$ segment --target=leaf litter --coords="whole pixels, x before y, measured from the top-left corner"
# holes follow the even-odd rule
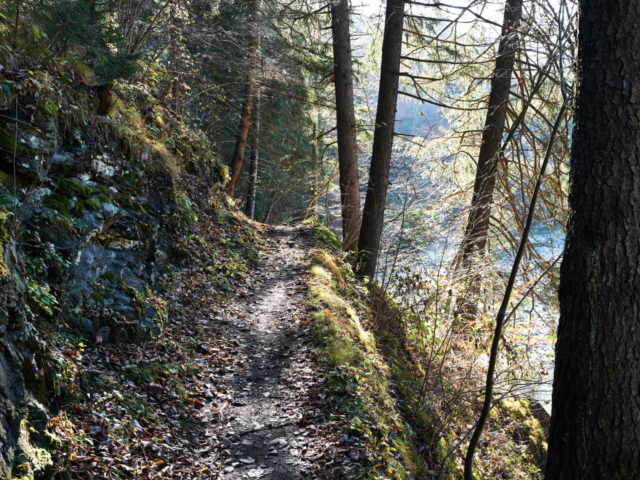
[[[216,215],[205,207],[196,212],[201,221],[191,227],[191,239],[198,234],[203,241],[185,241],[186,258],[183,268],[164,277],[160,294],[167,304],[168,318],[162,335],[143,343],[104,343],[101,337],[81,355],[68,355],[79,373],[81,390],[89,392],[82,400],[66,405],[49,424],[65,445],[58,455],[58,465],[74,478],[170,478],[193,479],[197,478],[236,479],[353,478],[356,462],[345,456],[339,476],[328,476],[328,468],[336,463],[336,453],[341,437],[327,410],[327,394],[323,385],[326,371],[315,364],[306,305],[308,256],[315,242],[306,227],[264,227],[253,223],[252,229],[229,213],[225,224],[202,220]],[[251,251],[259,258],[252,268],[241,262]]]

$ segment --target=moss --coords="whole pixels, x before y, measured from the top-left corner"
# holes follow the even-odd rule
[[[46,385],[45,381],[39,381],[38,384],[37,389],[34,396],[39,402],[45,406],[48,405],[51,398]]]
[[[97,197],[100,202],[104,204],[106,203],[110,204],[114,202],[108,197],[102,194],[98,194]]]
[[[102,205],[97,197],[92,197],[88,199],[80,201],[77,203],[73,210],[73,214],[78,217],[81,217],[84,211],[97,211],[102,209]]]
[[[399,341],[390,337],[386,338],[385,354],[381,353],[374,332],[365,328],[361,323],[357,312],[363,305],[356,290],[348,288],[347,277],[354,278],[350,268],[326,252],[319,252],[313,258],[311,272],[312,276],[310,305],[316,308],[314,334],[320,357],[330,371],[329,385],[339,416],[334,416],[343,431],[359,438],[360,447],[372,455],[363,458],[360,468],[359,478],[383,478],[406,479],[423,477],[426,472],[424,463],[415,447],[414,438],[415,433],[409,425],[410,417],[406,418],[396,402],[389,393],[393,387],[397,391],[402,383],[407,383],[409,391],[418,391],[415,381],[419,376],[400,347],[394,347]],[[406,409],[410,409],[411,399],[405,397]],[[426,425],[419,424],[415,430],[424,430]]]
[[[37,111],[39,115],[44,119],[48,120],[49,119],[54,118],[58,115],[59,109],[58,104],[54,101],[50,99],[46,99],[45,101],[38,101],[36,104]]]
[[[520,442],[527,445],[524,455],[530,455],[535,461],[533,465],[529,465],[529,467],[538,468],[543,464],[547,448],[545,431],[540,421],[532,412],[532,405],[528,400],[505,399],[501,402],[500,409],[501,413],[510,420],[512,424],[516,426],[514,434],[514,438]],[[526,464],[521,467],[526,468]],[[541,411],[542,407],[538,406]]]
[[[37,433],[33,428],[29,428],[27,420],[23,419],[21,423],[20,434],[18,439],[16,453],[17,453],[14,468],[17,472],[22,475],[26,474],[30,475],[32,471],[43,471],[43,469],[54,466],[50,451],[32,442],[30,436],[30,432]]]
[[[105,300],[105,296],[104,295],[100,290],[99,288],[94,288],[91,294],[91,298],[101,305],[104,305]]]
[[[70,55],[65,58],[70,69],[74,72],[76,76],[84,80],[88,83],[92,82],[95,78],[91,68],[85,64],[77,58],[71,55]]]
[[[23,49],[22,55],[26,58],[34,59],[39,58],[46,53],[47,47],[45,42],[39,42],[27,41],[29,42],[22,43],[21,46]]]
[[[13,175],[11,175],[7,173],[2,170],[0,170],[0,191],[4,189],[7,194],[9,190],[13,191]]]
[[[220,182],[220,183],[225,184],[230,180],[229,168],[228,166],[223,164],[219,164],[218,167],[218,178]]]
[[[16,150],[16,145],[14,136],[6,133],[3,130],[0,134],[0,149],[12,152]]]
[[[146,310],[146,304],[144,296],[140,292],[134,288],[128,285],[126,281],[122,278],[119,278],[117,283],[119,288],[125,293],[134,299],[134,306],[136,313],[136,317],[140,320],[144,319],[144,314]]]
[[[138,180],[138,176],[134,172],[130,171],[127,171],[122,177],[123,180],[130,183],[134,183]]]
[[[165,301],[160,298],[153,295],[147,298],[147,302],[151,308],[153,308],[155,314],[154,319],[155,322],[162,332],[168,321],[168,310]]]
[[[100,276],[100,278],[109,281],[110,283],[114,283],[115,277],[115,273],[113,272],[106,272]]]
[[[13,153],[14,151],[22,155],[36,155],[40,152],[38,150],[30,147],[18,144],[15,142],[15,138],[13,133],[7,133],[3,131],[0,131],[0,149]]]
[[[97,188],[100,194],[107,196],[111,195],[113,193],[109,187],[105,185],[98,185]]]
[[[44,197],[42,202],[45,207],[49,208],[58,212],[59,214],[67,216],[70,215],[69,209],[71,202],[69,198],[61,194],[57,193],[52,193]]]
[[[135,303],[134,307],[136,312],[136,315],[139,320],[143,320],[145,317],[146,306],[145,297],[139,291],[134,288],[129,287],[127,294],[131,295],[135,299]]]
[[[134,208],[138,211],[142,213],[147,213],[143,206],[140,202],[136,200],[132,200],[132,204]]]
[[[5,242],[9,239],[9,235],[6,224],[7,220],[7,218],[6,213],[2,212],[0,212],[0,244],[4,243]]]
[[[62,447],[62,440],[55,434],[49,431],[45,431],[38,436],[38,443],[50,450],[50,451],[55,452],[59,451]]]
[[[88,186],[83,185],[78,182],[73,180],[61,179],[58,183],[58,190],[62,193],[68,196],[78,195],[87,198],[91,197],[93,193],[92,188]]]

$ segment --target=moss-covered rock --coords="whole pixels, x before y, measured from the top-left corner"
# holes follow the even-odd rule
[[[56,211],[62,215],[69,216],[71,212],[70,213],[69,209],[71,205],[71,200],[67,197],[59,193],[54,193],[47,195],[43,198],[42,202],[44,206],[51,209]]]
[[[0,131],[0,149],[7,150],[5,151],[11,152],[15,150],[17,145],[16,146],[15,137],[1,130]]]
[[[58,183],[58,190],[62,193],[70,197],[76,195],[86,198],[92,197],[93,192],[92,188],[84,185],[77,181],[72,179],[60,179]]]
[[[82,217],[85,211],[97,211],[102,210],[102,205],[97,197],[92,197],[85,200],[78,201],[73,210],[73,214],[78,217]]]
[[[36,429],[30,426],[26,418],[21,421],[20,434],[17,444],[16,453],[12,470],[19,475],[24,475],[37,476],[53,466],[52,451],[52,445],[57,445],[59,449],[61,443],[59,439],[50,433],[45,437],[39,433]],[[48,446],[39,442],[40,436],[51,442]]]

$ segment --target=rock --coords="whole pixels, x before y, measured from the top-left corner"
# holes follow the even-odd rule
[[[48,419],[46,411],[32,396],[27,389],[27,382],[37,380],[37,371],[32,351],[36,350],[38,345],[26,311],[26,286],[22,279],[26,277],[23,260],[15,242],[11,241],[0,242],[0,323],[3,333],[0,337],[0,394],[0,478],[11,478],[11,465],[23,463],[25,475],[39,475],[52,464],[50,452],[59,447],[59,439],[46,430]],[[27,429],[32,428],[31,434]]]

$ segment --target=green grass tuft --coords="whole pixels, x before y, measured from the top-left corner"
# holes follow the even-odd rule
[[[337,249],[341,249],[341,245],[336,235],[332,232],[326,227],[320,224],[316,223],[313,227],[314,233],[319,240],[329,246]]]

